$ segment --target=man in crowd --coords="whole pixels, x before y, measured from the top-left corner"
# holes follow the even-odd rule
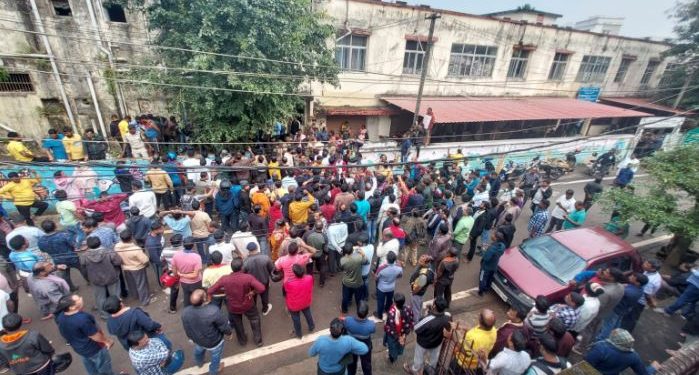
[[[550,217],[548,210],[549,205],[549,201],[543,198],[537,205],[536,209],[533,208],[534,213],[531,217],[529,221],[527,229],[529,233],[529,238],[535,238],[540,236],[544,234],[547,222],[549,221]]]
[[[245,259],[243,265],[243,271],[246,273],[251,275],[264,286],[264,291],[260,294],[262,307],[261,312],[265,316],[272,310],[272,304],[269,303],[269,294],[270,276],[275,268],[274,264],[270,258],[265,254],[260,253],[259,249],[253,242],[248,245],[248,255]],[[255,294],[255,305],[257,300],[257,294]]]
[[[550,222],[546,231],[548,233],[554,230],[561,230],[563,226],[564,222],[566,222],[566,216],[570,214],[574,211],[576,201],[574,197],[574,191],[571,189],[567,189],[565,194],[560,196],[555,202],[555,206],[551,213],[551,218]]]
[[[50,341],[43,335],[37,331],[32,329],[22,329],[22,325],[23,321],[20,315],[13,313],[9,313],[2,318],[3,333],[0,337],[0,367],[6,368],[7,366],[14,374],[34,374],[41,375],[55,373],[53,369],[54,365],[52,358],[55,352],[55,350]]]
[[[31,217],[31,209],[36,208],[35,216],[41,216],[49,206],[46,201],[37,200],[34,190],[34,186],[41,183],[41,178],[34,170],[29,173],[33,177],[20,177],[17,172],[11,172],[6,175],[10,181],[0,188],[0,197],[12,201],[16,209],[25,219],[28,225],[33,226],[34,224]],[[8,235],[8,242],[10,238]]]
[[[82,139],[80,135],[74,133],[72,128],[66,126],[63,130],[64,136],[62,140],[64,147],[70,161],[81,161],[86,160]]]
[[[171,261],[172,271],[179,279],[179,283],[183,291],[183,302],[185,307],[189,305],[191,299],[190,297],[193,292],[202,287],[202,272],[203,266],[201,258],[194,248],[194,241],[192,237],[183,238],[183,249],[174,254]],[[175,312],[178,293],[179,289],[172,288],[170,298],[170,310]]]
[[[52,263],[46,262],[36,262],[33,267],[33,272],[32,276],[28,278],[29,289],[42,314],[41,320],[47,320],[53,318],[53,314],[61,298],[69,294],[70,290],[68,285],[65,280],[53,274],[56,268]]]
[[[211,356],[209,367],[209,374],[216,374],[223,373],[223,367],[220,363],[224,347],[224,338],[229,338],[232,334],[232,328],[220,309],[217,305],[205,303],[207,299],[207,292],[202,289],[197,289],[192,292],[189,302],[182,312],[181,318],[186,336],[194,343],[194,361],[197,366],[202,367],[204,363],[204,357],[207,351]]]
[[[146,306],[157,299],[151,295],[147,275],[147,269],[149,258],[142,248],[135,243],[130,231],[126,229],[119,234],[121,241],[115,245],[114,250],[121,258],[122,262],[122,268],[129,293],[135,294],[138,298],[142,306]]]
[[[422,374],[425,366],[425,357],[427,357],[429,365],[433,367],[437,365],[442,344],[444,337],[451,334],[451,315],[446,312],[447,304],[446,299],[439,297],[434,300],[433,304],[429,309],[429,314],[420,320],[415,324],[414,328],[416,336],[416,343],[414,356],[412,364],[405,363],[403,367],[406,372],[410,374]]]
[[[226,303],[229,316],[229,320],[235,330],[238,342],[242,346],[247,345],[247,336],[243,324],[243,314],[249,320],[255,344],[258,348],[262,346],[261,322],[259,313],[255,304],[254,296],[265,291],[265,286],[261,283],[253,276],[242,272],[244,262],[240,259],[234,259],[231,263],[232,274],[221,277],[208,291],[209,296],[222,292],[226,294]]]
[[[82,266],[86,269],[87,279],[90,283],[93,290],[95,301],[95,306],[103,319],[107,319],[108,315],[103,306],[108,296],[120,296],[119,270],[118,268],[122,263],[122,258],[115,252],[102,247],[99,237],[91,237],[86,240],[88,249],[80,259]]]
[[[334,319],[330,324],[330,336],[320,336],[309,349],[308,353],[310,357],[318,356],[318,367],[319,373],[328,374],[344,374],[346,370],[347,366],[342,360],[347,354],[357,355],[361,356],[368,352],[368,346],[350,335],[343,335],[345,328],[344,323],[339,319]]]
[[[372,375],[372,362],[371,357],[373,344],[372,343],[372,336],[376,331],[376,323],[368,318],[369,308],[366,301],[361,301],[357,308],[357,317],[347,315],[344,320],[344,324],[348,334],[359,341],[363,343],[367,346],[368,350],[365,354],[359,355],[353,354],[353,361],[347,367],[347,371],[348,375],[355,375],[359,366],[359,362],[361,362],[362,374]]]

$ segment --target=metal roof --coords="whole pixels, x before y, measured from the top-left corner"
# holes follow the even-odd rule
[[[600,101],[611,104],[622,104],[620,105],[635,107],[643,109],[652,110],[671,113],[676,114],[686,113],[687,115],[694,114],[693,112],[685,113],[687,112],[680,109],[675,109],[671,107],[655,103],[651,99],[647,98],[629,97],[601,97]]]
[[[426,97],[422,99],[420,114],[425,114],[428,107],[432,107],[437,123],[455,123],[478,122],[529,120],[572,119],[634,117],[647,117],[652,115],[647,113],[570,98],[556,97]],[[416,99],[412,97],[382,97],[381,99],[406,111],[414,112]]]

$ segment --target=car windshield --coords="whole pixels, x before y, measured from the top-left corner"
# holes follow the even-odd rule
[[[574,276],[585,269],[587,263],[582,258],[554,239],[549,236],[542,236],[527,241],[520,246],[520,250],[524,256],[528,258],[534,265],[556,279],[559,283],[563,284],[573,279]]]

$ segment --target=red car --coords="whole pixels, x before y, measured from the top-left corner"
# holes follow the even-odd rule
[[[586,270],[597,270],[607,267],[617,267],[623,271],[640,270],[641,260],[637,251],[627,242],[599,227],[592,227],[557,232],[524,241],[521,245],[508,248],[499,260],[498,268],[493,281],[492,288],[505,302],[529,308],[534,305],[534,299],[539,295],[545,295],[551,303],[560,302],[571,289],[568,283],[580,272]]]

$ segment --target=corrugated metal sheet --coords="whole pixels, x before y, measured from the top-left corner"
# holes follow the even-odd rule
[[[680,113],[684,113],[684,111],[672,108],[668,106],[657,104],[646,98],[624,97],[601,97],[600,100],[611,104],[614,103],[636,107],[662,111],[676,114]],[[693,114],[692,112],[687,114]]]
[[[653,115],[642,112],[569,98],[535,97],[489,98],[427,97],[422,100],[420,113],[425,114],[428,107],[432,108],[436,118],[436,123],[453,123],[526,120],[573,119],[602,118],[631,117],[647,117]],[[414,112],[416,98],[402,97],[382,97],[382,99],[393,105],[408,111]]]

